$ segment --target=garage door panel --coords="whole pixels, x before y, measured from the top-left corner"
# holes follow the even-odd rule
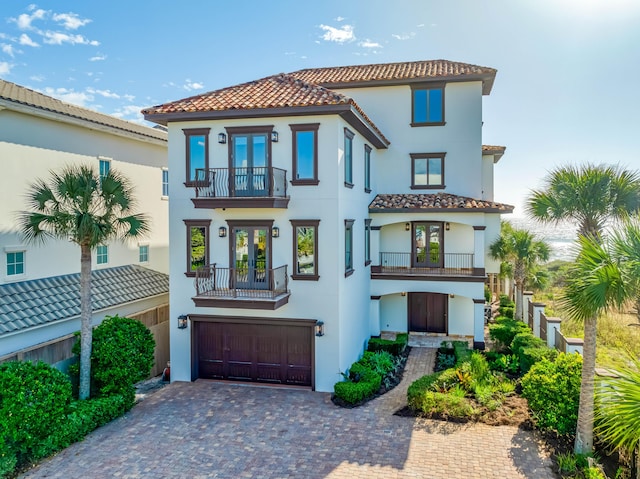
[[[223,341],[223,328],[221,324],[215,323],[198,323],[197,332],[197,347],[199,352],[198,367],[200,377],[214,378],[219,379],[224,378]]]

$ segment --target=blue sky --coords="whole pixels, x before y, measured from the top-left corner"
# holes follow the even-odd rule
[[[527,194],[556,165],[581,162],[614,163],[640,170],[640,0],[398,0],[251,1],[111,0],[107,2],[52,0],[33,3],[5,0],[0,3],[0,77],[59,98],[129,120],[141,121],[140,108],[283,72],[312,67],[434,59],[441,58],[497,68],[498,73],[492,94],[484,99],[483,143],[507,146],[507,152],[496,168],[496,200],[516,205],[515,216],[523,216],[521,205]]]

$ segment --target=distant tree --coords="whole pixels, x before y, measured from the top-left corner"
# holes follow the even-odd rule
[[[92,334],[91,277],[91,252],[98,246],[113,240],[123,240],[142,236],[148,232],[148,218],[143,214],[131,212],[135,207],[132,187],[128,180],[113,170],[102,176],[91,167],[83,165],[66,167],[59,172],[51,172],[49,182],[39,179],[29,187],[27,194],[28,210],[20,213],[18,221],[26,242],[43,242],[51,238],[71,241],[80,246],[81,279],[80,283],[81,303],[81,347],[79,399],[87,399],[90,394],[90,378]]]

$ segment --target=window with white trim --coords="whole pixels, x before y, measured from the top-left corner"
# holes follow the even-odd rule
[[[142,263],[147,263],[149,260],[149,245],[139,245],[139,262]]]
[[[169,195],[169,184],[168,169],[164,168],[162,170],[162,196],[164,197],[168,197]]]
[[[25,274],[25,251],[15,251],[11,252],[6,252],[6,276],[16,276]]]
[[[97,264],[107,264],[108,262],[108,246],[106,245],[99,245],[96,249],[96,260]]]

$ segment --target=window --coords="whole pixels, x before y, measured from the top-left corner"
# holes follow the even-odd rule
[[[371,219],[365,219],[364,222],[365,229],[364,227],[365,235],[364,239],[365,253],[365,266],[368,266],[371,262],[371,246],[370,248],[371,242]]]
[[[23,275],[25,272],[25,251],[6,252],[6,261],[7,267],[6,272],[7,276],[12,276]]]
[[[162,196],[164,197],[168,197],[169,195],[169,183],[168,170],[166,169],[162,169]]]
[[[318,227],[320,220],[290,220],[293,227],[293,256],[294,271],[291,278],[298,280],[318,280]]]
[[[416,154],[410,154],[412,165],[412,180],[411,189],[442,189],[445,187],[444,180],[444,163],[445,153],[418,153]]]
[[[353,272],[353,228],[354,220],[345,220],[345,276],[350,276]]]
[[[107,159],[99,159],[99,170],[100,178],[102,179],[106,177],[109,174],[111,161]]]
[[[444,84],[412,85],[412,126],[444,125]]]
[[[353,162],[352,164],[353,142],[354,134],[349,130],[345,128],[344,131],[345,138],[344,139],[344,168],[345,186],[352,188],[353,186]]]
[[[107,264],[108,262],[108,246],[106,245],[98,245],[96,251],[96,260],[97,264]]]
[[[209,265],[209,231],[211,220],[184,220],[187,230],[187,267],[185,275],[193,277],[199,267]]]
[[[364,149],[364,190],[367,194],[371,192],[370,183],[370,171],[371,151],[371,147],[365,144]]]
[[[200,129],[183,129],[186,139],[186,186],[195,186],[196,181],[202,181],[206,180],[205,171],[208,167],[209,163],[208,158],[208,149],[209,128],[204,128]]]
[[[149,260],[149,245],[139,245],[139,262],[142,263],[147,263]]]
[[[316,185],[319,183],[318,176],[318,144],[317,132],[320,124],[317,123],[313,124],[294,124],[290,125],[292,132],[292,175],[293,175],[291,183],[294,185]]]

